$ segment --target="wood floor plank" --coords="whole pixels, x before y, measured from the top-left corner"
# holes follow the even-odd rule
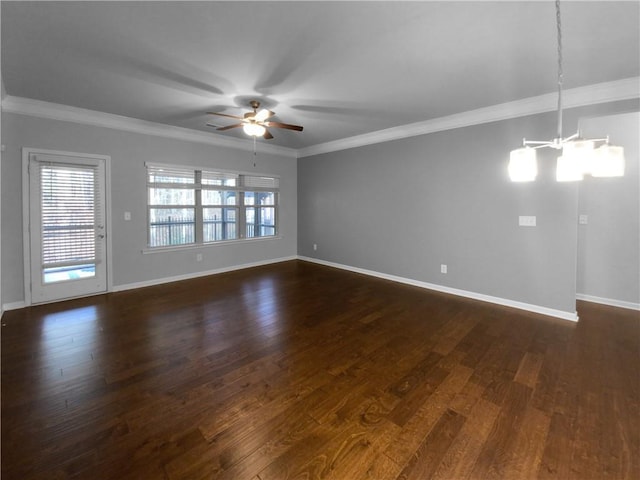
[[[527,352],[522,359],[514,378],[514,381],[521,383],[528,386],[532,389],[535,389],[538,379],[539,374],[543,361],[542,355],[529,352]]]
[[[471,369],[463,366],[459,366],[447,376],[421,406],[414,415],[403,427],[401,431],[390,446],[385,450],[385,454],[400,465],[405,465],[443,414],[447,411],[450,403],[458,392],[462,389],[473,373]]]
[[[496,479],[506,478],[505,473],[509,468],[514,449],[514,444],[524,419],[524,414],[531,395],[531,389],[519,383],[510,382],[502,408],[485,443],[471,474],[471,478]]]
[[[439,339],[432,351],[444,356],[448,354],[459,345],[459,344],[477,324],[478,320],[472,316],[464,314],[454,316],[438,333]]]
[[[465,422],[465,418],[452,410],[446,410],[420,446],[416,450],[414,454],[402,471],[398,477],[398,480],[419,480],[432,477],[434,472],[451,446],[451,444],[457,436]]]
[[[526,480],[536,479],[543,455],[550,424],[550,417],[545,413],[533,408],[527,407],[524,416],[523,420],[515,439],[510,460],[508,465],[504,473],[504,478],[516,478]]]
[[[559,413],[555,413],[551,418],[548,437],[538,473],[538,478],[543,479],[567,479],[576,478],[572,468],[573,445],[574,445],[576,418]]]
[[[326,394],[320,387],[312,391],[302,393],[297,402],[282,404],[275,402],[264,410],[253,413],[211,439],[210,443],[221,463],[221,468],[213,478],[230,479],[238,478],[237,472],[243,472],[242,478],[256,474],[295,445],[311,435],[320,425],[306,413],[326,398]]]
[[[640,315],[633,311],[578,301],[580,322],[573,323],[296,260],[201,278],[4,312],[1,330],[1,475],[3,480],[66,479],[256,480],[298,478],[394,480],[401,477],[427,480],[528,478],[563,480],[635,479],[640,477]]]
[[[500,410],[496,405],[491,402],[479,398],[471,409],[462,428],[451,444],[447,452],[440,462],[431,478],[441,480],[472,478],[471,473],[476,462],[489,435]]]
[[[381,453],[375,456],[375,457],[362,478],[373,480],[377,480],[396,479],[399,474],[401,473],[402,467],[400,466],[383,453]]]

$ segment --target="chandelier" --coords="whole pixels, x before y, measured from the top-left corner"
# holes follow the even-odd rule
[[[562,50],[562,37],[560,7],[560,0],[555,1],[556,12],[557,38],[558,72],[557,78],[558,90],[557,125],[557,137],[549,141],[534,141],[523,139],[523,147],[511,151],[508,169],[511,180],[520,182],[533,181],[537,175],[537,159],[536,150],[542,148],[551,148],[561,151],[561,155],[557,158],[556,181],[575,181],[582,180],[585,174],[594,177],[616,177],[623,176],[625,163],[623,147],[611,145],[608,136],[604,138],[588,139],[582,138],[578,132],[564,139],[562,133],[562,85],[563,81]]]

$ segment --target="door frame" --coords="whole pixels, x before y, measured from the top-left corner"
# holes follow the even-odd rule
[[[107,155],[91,154],[26,147],[22,147],[22,193],[23,242],[24,276],[24,296],[25,306],[32,305],[31,249],[30,214],[32,197],[30,186],[30,178],[29,165],[30,157],[34,154],[93,159],[104,161],[105,171],[104,179],[105,185],[105,223],[106,245],[105,259],[106,277],[106,291],[101,293],[111,292],[113,288],[112,271],[112,231],[111,190],[111,157]],[[60,300],[51,300],[51,302],[60,301]]]

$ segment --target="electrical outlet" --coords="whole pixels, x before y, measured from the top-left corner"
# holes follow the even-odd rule
[[[125,211],[124,214],[124,220],[126,221],[130,221],[131,219],[131,212],[127,211]]]
[[[313,246],[313,250],[316,251],[317,251],[317,244],[314,243]]]
[[[579,217],[579,224],[584,225],[588,224],[588,216],[585,214],[580,214]]]
[[[199,254],[196,254],[196,261],[198,262],[202,262],[203,258],[203,255],[201,253],[197,253]]]
[[[443,274],[447,274],[448,272],[448,268],[446,264],[441,264],[440,271]]]

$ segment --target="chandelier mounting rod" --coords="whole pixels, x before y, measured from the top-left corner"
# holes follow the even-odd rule
[[[562,133],[563,111],[562,98],[563,76],[563,71],[562,38],[562,32],[560,4],[560,0],[555,0],[556,14],[557,38],[557,46],[558,68],[557,74],[558,94],[558,114],[557,137],[560,142],[562,141]]]

